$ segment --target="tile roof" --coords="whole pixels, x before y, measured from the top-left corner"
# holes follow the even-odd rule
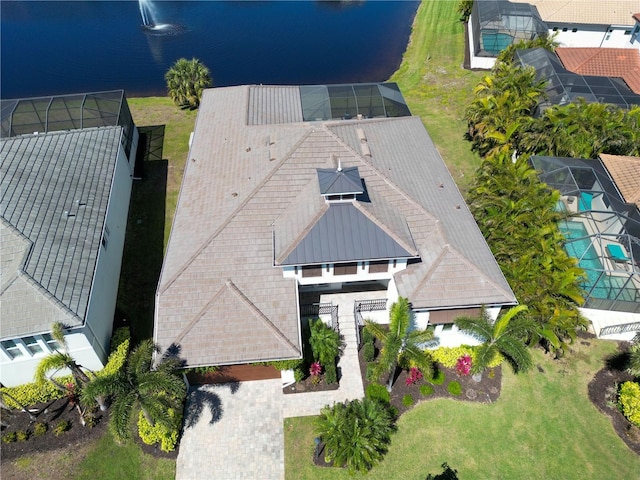
[[[556,49],[556,53],[566,69],[572,72],[583,75],[611,77],[621,77],[633,92],[640,94],[640,50],[619,48],[578,48],[560,47]]]
[[[513,294],[419,117],[255,124],[252,107],[243,108],[251,98],[266,98],[255,90],[282,90],[273,97],[287,106],[276,118],[297,118],[288,108],[295,108],[295,87],[242,86],[204,90],[157,295],[155,338],[163,349],[177,343],[190,366],[247,362],[299,357],[301,353],[298,311],[298,287],[295,278],[283,278],[282,269],[274,265],[307,239],[313,239],[313,227],[343,207],[327,204],[320,194],[317,169],[335,168],[337,158],[345,169],[357,167],[366,193],[352,204],[345,205],[346,217],[354,215],[377,228],[409,253],[417,252],[422,259],[396,277],[399,293],[412,301],[414,308],[447,308],[473,305],[516,303]],[[272,111],[266,103],[260,110]]]
[[[65,132],[12,137],[0,139],[0,201],[1,205],[0,244],[2,283],[0,294],[0,336],[4,338],[49,331],[52,321],[60,321],[71,326],[82,324],[85,317],[94,274],[122,131],[122,127],[104,127]]]
[[[635,203],[640,209],[640,157],[611,155],[607,154],[599,154],[600,158],[611,176],[622,195],[626,203]]]
[[[637,0],[518,0],[510,0],[515,3],[527,3],[536,7],[542,19],[546,22],[557,23],[580,24],[609,25],[632,25],[633,12],[637,9]]]

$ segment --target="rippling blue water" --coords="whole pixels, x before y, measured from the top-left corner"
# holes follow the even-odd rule
[[[181,57],[198,57],[211,69],[215,86],[243,84],[312,84],[381,81],[386,80],[397,67],[407,44],[413,18],[419,1],[366,1],[362,2],[280,1],[153,1],[157,23],[178,26],[176,35],[161,35],[141,28],[142,19],[137,1],[4,1],[0,2],[1,16],[1,96],[8,98],[124,88],[129,96],[165,94],[164,73],[175,60]]]

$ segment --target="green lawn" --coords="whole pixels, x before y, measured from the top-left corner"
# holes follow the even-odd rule
[[[545,372],[534,371],[516,376],[509,371],[505,372],[501,397],[496,403],[490,405],[442,399],[423,402],[401,417],[389,451],[383,462],[366,475],[371,479],[408,479],[423,480],[428,475],[442,472],[440,465],[445,462],[458,471],[459,479],[551,479],[576,480],[613,478],[636,479],[640,474],[640,458],[631,452],[615,433],[608,418],[598,412],[587,398],[587,384],[603,363],[603,359],[615,351],[615,342],[590,340],[590,346],[578,343],[564,361],[555,361],[544,356],[540,350],[534,351],[534,360]],[[313,446],[313,417],[285,420],[285,470],[287,479],[346,479],[351,477],[341,469],[315,467],[311,461]]]
[[[133,479],[140,480],[167,480],[175,478],[176,466],[174,459],[156,458],[144,453],[132,440],[123,445],[117,445],[110,433],[106,433],[76,468],[74,479],[79,480],[111,480]]]
[[[473,97],[473,89],[483,76],[483,72],[471,72],[462,68],[464,56],[464,28],[456,12],[457,0],[424,0],[420,6],[414,21],[410,42],[400,67],[389,80],[397,82],[413,114],[420,116],[456,182],[464,190],[480,163],[479,156],[471,152],[469,143],[462,138],[466,130],[466,123],[463,119],[466,106],[470,104]]]

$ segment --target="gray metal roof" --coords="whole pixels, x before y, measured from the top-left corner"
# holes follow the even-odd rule
[[[284,260],[281,265],[300,265],[347,262],[416,257],[405,249],[379,226],[370,219],[352,203],[337,203],[331,205],[304,238]]]
[[[298,357],[302,354],[298,313],[298,287],[295,278],[285,278],[277,265],[295,252],[298,261],[323,249],[317,242],[332,241],[329,258],[336,258],[349,235],[354,235],[344,261],[356,261],[369,256],[419,255],[420,260],[394,276],[400,295],[408,297],[415,308],[458,308],[472,305],[513,304],[516,299],[419,117],[383,118],[261,124],[251,124],[253,106],[245,107],[251,98],[266,100],[255,91],[274,87],[240,86],[204,90],[157,294],[155,339],[163,349],[177,342],[189,366],[223,364]],[[317,170],[334,168],[338,157],[344,169],[357,167],[366,194],[357,197],[353,204],[329,204],[321,197]],[[313,229],[321,223],[335,229],[331,240],[319,238],[329,233]],[[348,223],[360,221],[362,230],[374,232],[375,243]],[[260,108],[267,112],[278,109],[263,103]]]
[[[2,224],[2,290],[0,294],[1,311],[0,337],[8,337],[48,331],[52,321],[61,321],[69,325],[81,325],[85,318],[93,278],[122,131],[122,127],[103,127],[75,131],[13,137],[0,140],[0,196]]]
[[[353,167],[345,168],[339,167],[335,169],[317,169],[319,186],[321,195],[359,194],[363,193],[363,185],[358,171],[358,167]]]

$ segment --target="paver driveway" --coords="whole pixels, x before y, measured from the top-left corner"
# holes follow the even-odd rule
[[[180,443],[176,475],[176,480],[203,480],[207,479],[226,480],[284,480],[284,440],[282,386],[280,378],[231,384],[203,385],[191,391],[188,398],[184,432]],[[189,416],[197,411],[201,412],[193,425],[189,426]],[[213,404],[213,412],[208,405]]]

